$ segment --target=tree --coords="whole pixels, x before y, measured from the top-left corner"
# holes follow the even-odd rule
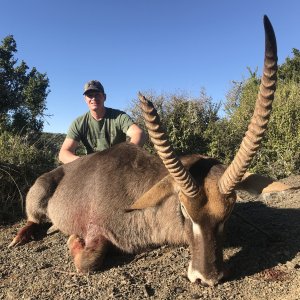
[[[49,92],[48,88],[49,84],[49,80],[46,75],[46,73],[43,74],[37,71],[35,67],[30,70],[26,63],[22,60],[19,65],[17,60],[14,56],[17,51],[17,45],[12,35],[9,35],[2,40],[2,44],[0,46],[0,127],[1,131],[6,130],[12,132],[17,132],[20,134],[24,134],[28,132],[41,132],[43,127],[43,122],[44,112],[46,109],[46,98]]]
[[[298,49],[294,48],[292,49],[293,55],[292,59],[288,57],[283,64],[279,66],[278,71],[278,77],[279,81],[288,82],[288,81],[292,81],[299,84],[300,82],[300,52]]]
[[[48,87],[50,82],[45,74],[41,74],[34,68],[30,69],[24,61],[19,62],[15,57],[18,48],[12,35],[4,37],[0,46],[0,183],[0,218],[3,222],[5,218],[9,219],[13,216],[15,217],[23,212],[24,202],[24,195],[37,176],[51,169],[55,166],[55,159],[52,152],[46,147],[42,148],[40,137],[43,126],[44,111],[46,110],[46,98],[49,92]]]

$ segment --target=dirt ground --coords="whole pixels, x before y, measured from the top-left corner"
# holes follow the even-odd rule
[[[300,190],[296,189],[279,193],[256,197],[247,196],[236,204],[233,214],[227,224],[227,234],[224,255],[226,263],[232,272],[229,280],[214,287],[204,287],[199,284],[193,284],[189,282],[186,276],[190,253],[187,246],[177,247],[165,246],[135,255],[128,255],[115,252],[108,255],[103,271],[85,275],[77,274],[67,250],[66,244],[67,238],[59,232],[49,236],[42,235],[38,241],[34,241],[20,247],[9,249],[7,247],[19,228],[24,224],[24,220],[18,223],[0,227],[0,299],[186,299],[280,299],[293,300],[300,299]],[[300,176],[293,176],[282,180],[293,186],[300,186]],[[247,222],[249,221],[259,228],[257,228]]]

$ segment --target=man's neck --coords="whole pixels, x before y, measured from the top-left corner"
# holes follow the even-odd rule
[[[93,111],[92,110],[90,111],[91,115],[94,119],[98,121],[102,119],[105,115],[106,111],[106,109],[104,106],[101,110]]]

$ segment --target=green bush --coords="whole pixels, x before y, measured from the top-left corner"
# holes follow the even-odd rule
[[[251,164],[249,170],[258,173],[268,175],[275,178],[282,178],[294,174],[299,174],[300,170],[300,99],[300,83],[290,80],[285,81],[279,80],[273,104],[273,108],[267,130],[263,139],[262,144]],[[217,157],[227,164],[230,163],[239,147],[248,125],[252,116],[257,95],[260,81],[252,74],[250,78],[241,83],[235,83],[227,99],[227,117],[213,124],[209,129],[208,133],[212,142],[209,144],[208,154]]]
[[[191,97],[187,94],[183,92],[174,94],[165,94],[157,96],[152,93],[145,93],[147,98],[152,101],[160,116],[162,125],[167,133],[170,141],[176,153],[180,155],[191,153],[206,153],[209,142],[209,136],[204,134],[212,122],[213,124],[218,118],[217,114],[219,109],[219,105],[212,102],[212,98],[207,96],[205,90],[201,89],[199,97]],[[128,110],[138,124],[147,132],[139,106],[138,101],[134,99],[132,107]],[[150,152],[154,152],[153,147],[151,142],[147,140],[146,147]]]
[[[300,170],[300,112],[300,84],[291,81],[287,83],[280,83],[278,86],[273,106],[273,110],[270,119],[267,132],[261,148],[253,163],[253,170],[260,173],[265,173],[273,177],[282,178],[294,174],[299,174]]]
[[[223,163],[228,164],[231,162],[235,154],[238,150],[249,123],[254,110],[256,100],[260,81],[256,76],[256,73],[251,73],[250,78],[241,82],[233,82],[233,86],[226,96],[225,111],[225,116],[221,119],[211,125],[206,133],[211,141],[209,145],[207,154],[216,158],[220,159]]]
[[[216,158],[229,165],[240,146],[254,110],[261,79],[257,77],[256,72],[250,72],[250,77],[242,82],[234,82],[232,87],[227,96],[227,101],[225,105],[226,115],[222,118],[218,118],[217,113],[219,109],[218,105],[213,104],[212,99],[202,91],[199,98],[191,98],[184,94],[177,94],[154,96],[152,92],[146,97],[153,102],[160,116],[162,123],[177,154],[199,153]],[[300,82],[291,80],[290,75],[286,81],[279,78],[273,104],[273,108],[267,130],[263,139],[262,144],[250,165],[249,171],[267,175],[279,179],[294,174],[300,174]],[[143,119],[136,100],[133,107],[130,111],[137,123],[144,127]],[[154,153],[152,143],[148,141],[146,148]]]
[[[51,151],[47,148],[41,149],[37,149],[38,140],[34,144],[30,142],[28,136],[21,136],[6,132],[0,133],[0,180],[1,184],[0,189],[0,220],[3,222],[16,219],[24,214],[25,196],[29,188],[33,183],[37,177],[43,173],[52,169],[57,165],[56,160]]]

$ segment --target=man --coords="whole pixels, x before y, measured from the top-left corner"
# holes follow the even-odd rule
[[[81,141],[86,149],[87,154],[106,149],[118,143],[126,141],[126,137],[130,137],[130,142],[140,146],[143,145],[145,137],[143,130],[135,124],[127,114],[119,110],[106,107],[104,105],[106,97],[102,84],[98,80],[93,80],[86,83],[84,87],[84,97],[90,111],[74,120],[69,129],[66,138],[61,147],[59,154],[59,160],[63,163],[68,163],[80,157],[74,153],[79,145]]]

